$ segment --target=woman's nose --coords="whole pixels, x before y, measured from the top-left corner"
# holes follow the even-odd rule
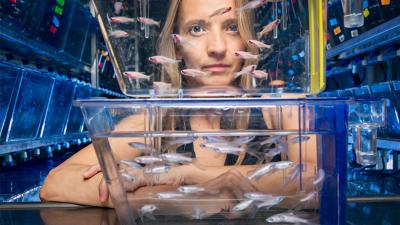
[[[222,33],[220,32],[212,32],[208,39],[208,49],[207,49],[209,57],[217,58],[219,59],[225,57],[226,52],[227,50],[226,41]]]

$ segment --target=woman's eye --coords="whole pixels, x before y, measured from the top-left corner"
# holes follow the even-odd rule
[[[227,30],[231,32],[238,32],[238,28],[236,24],[232,24],[228,26]]]
[[[196,35],[197,33],[197,35],[202,32],[204,32],[204,29],[199,25],[194,25],[190,27],[189,31],[190,33]]]

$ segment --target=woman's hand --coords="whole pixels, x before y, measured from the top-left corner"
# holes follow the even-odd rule
[[[99,197],[100,202],[104,203],[105,202],[108,200],[109,195],[109,191],[106,183],[102,175],[103,174],[101,174],[102,178],[100,182],[98,187]],[[96,174],[101,173],[101,170],[100,165],[98,164],[91,166],[82,174],[84,179],[89,179],[96,175]]]

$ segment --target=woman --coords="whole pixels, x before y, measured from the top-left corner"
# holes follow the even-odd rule
[[[206,0],[171,0],[169,11],[159,42],[159,54],[171,58],[182,59],[184,63],[184,68],[197,69],[207,72],[209,76],[189,77],[182,78],[179,74],[179,65],[172,65],[164,66],[162,77],[163,81],[172,83],[174,87],[186,87],[193,88],[205,86],[228,86],[237,84],[244,88],[251,87],[251,76],[243,76],[236,78],[235,74],[245,66],[256,63],[234,57],[234,51],[247,51],[255,53],[256,49],[251,49],[246,43],[254,37],[252,29],[252,18],[250,13],[236,13],[235,9],[245,4],[245,0],[228,0],[224,1]],[[191,164],[174,167],[167,173],[160,175],[159,179],[152,181],[152,186],[147,186],[149,182],[140,170],[131,171],[138,179],[130,185],[131,199],[154,195],[154,193],[167,190],[176,190],[176,185],[184,185],[197,184],[204,186],[207,190],[216,190],[214,198],[222,198],[220,204],[214,203],[215,208],[208,213],[214,213],[229,209],[238,202],[225,200],[228,199],[239,199],[247,192],[261,191],[267,193],[295,193],[296,185],[285,185],[282,179],[282,171],[275,171],[263,177],[258,181],[249,181],[245,176],[256,169],[257,165],[239,165],[244,156],[238,158],[236,165],[230,166],[225,166],[226,154],[217,153],[204,147],[204,139],[200,138],[194,141],[193,146],[196,157],[196,165]],[[92,145],[90,145],[51,171],[45,181],[40,194],[42,200],[51,201],[59,201],[100,206],[113,206],[108,197],[107,187],[102,180],[102,175]],[[192,130],[200,130],[220,129],[220,116],[206,116],[202,112],[197,115],[193,114],[190,119],[190,126]],[[130,138],[116,141],[111,140],[110,144],[119,151],[114,153],[118,159],[133,158],[140,155],[140,151],[127,150],[128,142],[144,142],[142,138]],[[125,119],[117,125],[117,130],[124,131],[135,129],[141,130],[144,125],[143,119],[139,114]],[[284,129],[296,129],[297,121],[297,113],[287,115],[282,125]],[[312,168],[316,165],[315,147],[303,146],[309,149],[308,154],[302,160]],[[171,37],[171,33],[177,33],[192,45],[174,45]],[[272,129],[274,125],[269,118],[274,118],[274,113],[263,111],[265,121]],[[294,162],[298,162],[298,150],[289,149],[288,158]],[[230,11],[219,15],[210,17],[216,10],[231,7]],[[314,170],[310,169],[303,176],[314,176]],[[242,121],[238,124],[248,124]]]

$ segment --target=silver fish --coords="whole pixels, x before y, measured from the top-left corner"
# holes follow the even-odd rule
[[[274,166],[274,164],[270,163],[268,164],[267,164],[258,169],[248,176],[248,178],[249,180],[254,179],[258,179],[263,176],[267,174],[268,173],[269,173],[275,169]]]
[[[124,38],[129,36],[129,34],[125,31],[119,30],[115,30],[111,32],[110,35],[111,37],[118,38]]]
[[[130,23],[135,22],[135,19],[133,18],[126,17],[120,16],[116,16],[118,17],[111,17],[111,22],[116,23]]]
[[[324,179],[325,177],[325,171],[323,169],[319,169],[318,172],[318,174],[316,178],[314,179],[313,184],[316,185],[320,184]]]
[[[310,222],[306,219],[304,219],[297,216],[290,212],[291,213],[286,213],[288,212],[284,213],[276,214],[267,218],[266,221],[270,223],[300,223],[307,224]]]
[[[135,181],[136,179],[137,178],[133,176],[128,173],[124,172],[122,174],[121,172],[121,177],[125,180],[131,182]]]
[[[163,166],[148,167],[144,169],[144,173],[147,174],[161,174],[166,173],[171,170],[171,166],[167,165],[161,165]]]
[[[165,161],[172,163],[181,163],[181,164],[185,163],[189,163],[193,161],[193,158],[185,156],[181,154],[173,153],[166,153],[164,154],[160,154],[161,159],[163,159]]]
[[[177,190],[182,193],[193,193],[204,192],[205,190],[205,188],[193,185],[188,185],[186,186],[182,186],[178,187],[178,189]]]
[[[259,7],[263,6],[263,5],[268,3],[268,0],[255,0],[248,2],[248,3],[241,7],[236,9],[236,11],[240,12],[243,11],[253,9],[259,8]]]
[[[184,197],[184,194],[177,192],[161,192],[156,194],[156,197],[160,199],[171,199],[180,198]]]
[[[196,69],[183,69],[182,71],[181,69],[181,74],[185,76],[195,77],[204,76],[208,76],[209,74],[209,73]]]
[[[138,22],[148,25],[154,25],[158,27],[160,27],[160,22],[158,21],[156,21],[150,18],[140,17],[138,17],[137,20]]]
[[[317,199],[319,193],[315,191],[311,191],[313,192],[308,193],[305,197],[300,199],[299,201],[301,202],[305,202],[309,201],[313,199]]]
[[[126,160],[120,160],[119,163],[127,166],[134,169],[141,169],[142,167],[141,165],[135,162]]]
[[[269,158],[270,159],[274,157],[274,156],[282,153],[287,152],[287,150],[286,146],[282,145],[278,145],[277,147],[271,149],[270,148],[268,152],[264,154],[265,158]]]
[[[157,207],[156,206],[152,204],[147,204],[149,205],[143,205],[140,209],[141,214],[153,213],[156,209],[157,211]]]
[[[261,49],[266,48],[270,49],[272,46],[273,45],[268,45],[260,41],[256,40],[248,40],[248,42],[249,44]]]
[[[193,48],[196,48],[196,46],[190,42],[188,41],[180,35],[178,34],[171,34],[171,36],[175,44],[181,46],[189,46]]]
[[[273,195],[272,197],[272,195],[259,192],[247,192],[249,193],[245,193],[244,196],[247,199],[257,201],[267,201],[265,200],[270,199],[274,197]]]
[[[294,162],[290,161],[280,161],[272,163],[275,165],[273,165],[275,169],[286,169],[293,166],[294,164]]]
[[[174,140],[170,141],[165,144],[167,147],[165,148],[168,148],[170,146],[178,146],[178,147],[185,144],[189,144],[193,142],[196,138],[194,137],[181,137],[183,138],[178,138]]]
[[[308,136],[297,136],[292,138],[291,137],[288,141],[287,139],[287,144],[296,144],[301,142],[305,142],[309,140],[311,138]]]
[[[236,145],[240,145],[248,143],[255,139],[255,136],[242,136],[244,137],[239,137],[235,139],[231,142],[231,144]]]
[[[254,201],[255,200],[245,200],[241,202],[234,206],[231,210],[231,211],[236,212],[244,210],[248,208]]]
[[[223,7],[225,8],[221,8],[216,10],[211,14],[209,16],[210,18],[216,16],[222,15],[230,11],[231,11],[232,7]]]
[[[125,71],[127,72],[123,72],[123,75],[129,78],[136,79],[141,79],[150,80],[150,76],[144,74],[139,72],[133,71]]]
[[[141,142],[129,142],[128,145],[133,148],[137,150],[141,151],[145,153],[150,153],[155,152],[155,150],[151,145],[145,144]]]
[[[177,60],[173,59],[163,56],[151,56],[153,57],[149,57],[148,60],[153,63],[158,64],[177,64],[182,61],[181,60]]]
[[[267,72],[260,70],[255,70],[253,71],[249,74],[256,78],[262,78],[267,79],[269,75],[268,72]]]
[[[235,51],[234,53],[234,57],[235,56],[242,59],[258,59],[258,55],[253,55],[252,53],[243,51]]]
[[[242,75],[246,75],[249,74],[256,69],[257,65],[250,65],[243,68],[243,69],[235,74],[235,78],[236,78]]]
[[[275,20],[265,26],[257,35],[257,36],[259,39],[263,37],[263,36],[267,34],[271,31],[273,30],[279,25],[280,21],[279,19],[275,19]]]
[[[145,164],[149,164],[157,162],[161,162],[162,160],[161,158],[150,156],[139,156],[140,157],[136,157],[134,160],[139,163]]]
[[[285,197],[283,196],[273,196],[273,197],[269,199],[258,204],[257,203],[257,208],[270,208],[276,205],[277,205],[285,199]]]
[[[260,145],[269,144],[277,143],[281,142],[282,136],[278,135],[274,135],[276,136],[271,136],[269,137],[265,140],[261,142],[260,141]]]

